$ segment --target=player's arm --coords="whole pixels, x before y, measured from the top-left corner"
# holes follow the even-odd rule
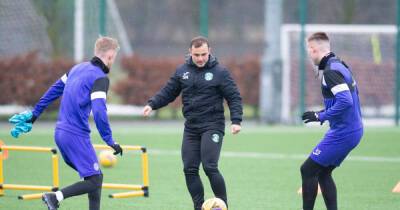
[[[14,138],[18,138],[20,134],[30,132],[32,128],[32,125],[45,109],[55,100],[60,97],[63,93],[66,81],[67,81],[68,73],[66,73],[49,88],[46,92],[40,99],[32,111],[25,111],[21,113],[13,115],[8,121],[16,126],[11,130],[11,134]]]
[[[63,94],[64,88],[68,78],[68,73],[66,73],[52,85],[40,99],[36,105],[35,106],[32,112],[32,124],[41,114],[53,101],[57,99]]]
[[[106,102],[107,94],[109,87],[109,81],[108,77],[103,77],[96,80],[93,85],[90,96],[91,98],[92,111],[95,123],[100,135],[105,143],[111,147],[115,150],[114,154],[122,154],[122,150],[120,146],[115,142],[112,135],[112,131],[110,127],[107,112]]]
[[[243,112],[242,99],[240,95],[240,93],[235,82],[228,71],[224,70],[222,73],[222,82],[219,88],[223,96],[226,100],[230,111],[230,115],[232,124],[232,133],[236,133],[240,131],[240,126],[242,119]]]
[[[148,101],[148,106],[153,110],[155,110],[163,107],[174,101],[179,95],[181,91],[181,86],[178,74],[175,72],[170,78],[166,85],[154,96]]]
[[[235,124],[240,125],[242,120],[243,110],[242,103],[242,99],[240,95],[239,91],[233,79],[230,74],[227,70],[224,70],[222,74],[222,78],[221,79],[223,80],[220,86],[220,89],[223,96],[226,100],[229,108],[230,109],[230,113],[232,124]]]
[[[329,120],[337,116],[339,116],[345,111],[353,106],[353,101],[351,93],[349,88],[342,74],[339,71],[332,70],[324,72],[323,78],[328,87],[334,95],[335,99],[335,102],[333,106],[321,112],[317,113],[319,121],[324,122],[325,120]]]

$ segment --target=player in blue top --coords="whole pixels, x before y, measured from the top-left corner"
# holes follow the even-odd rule
[[[88,120],[91,110],[97,128],[103,140],[116,151],[113,153],[122,155],[122,148],[114,141],[108,120],[106,104],[106,98],[109,85],[109,80],[107,76],[118,52],[119,46],[117,40],[109,37],[101,37],[96,40],[94,52],[95,55],[90,62],[84,62],[76,65],[52,85],[35,106],[32,112],[32,118],[28,121],[33,123],[38,118],[45,108],[62,95],[58,119],[55,130],[55,141],[60,151],[65,162],[79,173],[82,181],[66,187],[54,193],[45,193],[42,198],[49,210],[57,209],[61,200],[77,195],[88,194],[90,210],[96,210],[100,209],[100,201],[103,176],[99,166],[96,154],[90,139],[90,131]]]
[[[317,76],[321,79],[321,86],[325,109],[319,112],[309,111],[305,112],[302,116],[302,120],[306,123],[315,121],[322,124],[325,121],[329,121],[330,128],[324,137],[314,149],[307,160],[301,165],[302,184],[303,210],[313,210],[319,183],[326,206],[328,210],[337,210],[337,196],[336,187],[332,176],[332,172],[360,142],[363,134],[363,127],[358,93],[358,89],[350,68],[330,51],[330,42],[328,36],[323,32],[317,32],[308,37],[307,42],[308,53],[313,62],[317,67],[315,71]]]

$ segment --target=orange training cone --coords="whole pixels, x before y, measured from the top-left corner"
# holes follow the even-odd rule
[[[393,188],[392,192],[395,193],[400,193],[400,182],[398,182],[396,186]]]

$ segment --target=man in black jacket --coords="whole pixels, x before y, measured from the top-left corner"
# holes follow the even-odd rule
[[[216,197],[220,198],[227,203],[226,189],[224,180],[218,169],[218,164],[224,133],[225,123],[223,99],[226,99],[230,110],[230,114],[232,123],[231,128],[231,132],[235,134],[239,133],[241,129],[242,113],[242,103],[240,94],[237,87],[228,70],[222,66],[218,64],[217,59],[210,54],[210,49],[208,40],[203,37],[195,37],[191,42],[189,51],[190,55],[184,64],[179,66],[166,85],[153,97],[148,102],[143,111],[143,116],[149,116],[152,110],[155,110],[165,106],[176,99],[182,92],[183,114],[186,120],[183,137],[182,150],[182,157],[184,168],[184,172],[187,186],[193,200],[195,210],[200,210],[201,206],[204,201],[204,189],[199,174],[199,167],[201,162],[205,172],[209,179],[213,191]]]

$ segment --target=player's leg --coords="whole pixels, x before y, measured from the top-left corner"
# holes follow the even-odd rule
[[[331,144],[323,141],[316,147],[322,152],[318,155],[312,154],[312,158],[317,161],[321,164],[325,166],[321,171],[318,178],[322,193],[326,206],[328,210],[337,210],[337,191],[335,183],[332,176],[332,171],[342,163],[350,152],[358,145],[360,141],[363,134],[363,129],[344,136],[340,135],[334,136],[330,135],[328,140],[336,142],[335,144]],[[324,139],[328,139],[327,135]]]
[[[317,159],[327,165],[320,173],[318,179],[321,189],[325,204],[328,210],[337,210],[337,191],[335,183],[332,176],[332,171],[342,163],[350,152],[358,145],[360,141],[363,134],[363,130],[351,133],[345,136],[341,135],[337,136],[330,140],[334,140],[339,143],[329,145],[331,144],[319,144],[320,149],[324,154],[321,153],[321,157],[314,157],[317,161]]]
[[[318,180],[321,190],[327,210],[337,210],[337,195],[336,186],[334,181],[332,177],[332,172],[335,168],[335,166],[331,166],[325,168],[319,173]]]
[[[199,175],[199,168],[201,159],[200,158],[200,135],[195,132],[185,129],[183,137],[182,148],[182,162],[183,160],[185,178],[187,187],[193,201],[195,210],[200,210],[201,206],[204,201],[204,190],[202,182]]]
[[[79,172],[79,174],[83,179],[83,180],[61,189],[55,193],[46,193],[44,197],[49,197],[49,203],[55,196],[58,202],[67,198],[88,193],[93,193],[89,197],[90,206],[94,207],[93,209],[99,208],[100,204],[100,199],[99,188],[101,191],[103,176],[99,168],[95,151],[88,138],[81,137],[65,131],[57,130],[55,136],[56,143],[66,163]],[[48,206],[53,204],[50,204],[45,201]]]
[[[84,180],[75,183],[60,190],[62,193],[64,199],[71,197],[94,192],[101,188],[102,184],[103,176],[102,174],[96,174],[98,175],[94,175],[87,177],[85,177]],[[94,200],[99,199],[95,197],[95,193],[93,195],[88,197],[93,197]]]
[[[223,176],[221,174],[218,168],[218,163],[223,140],[223,133],[218,131],[210,130],[202,134],[201,145],[201,157],[203,168],[210,181],[211,187],[213,191],[215,196],[223,200],[227,205],[227,197],[226,188]]]
[[[99,188],[92,192],[88,193],[89,205],[89,210],[99,210],[100,208],[101,192],[102,189],[101,186]]]
[[[318,175],[320,171],[324,168],[309,157],[306,160],[302,165],[300,169],[301,170],[302,184],[302,190],[303,206],[303,210],[311,210],[314,208],[315,200],[317,195],[318,189]]]

